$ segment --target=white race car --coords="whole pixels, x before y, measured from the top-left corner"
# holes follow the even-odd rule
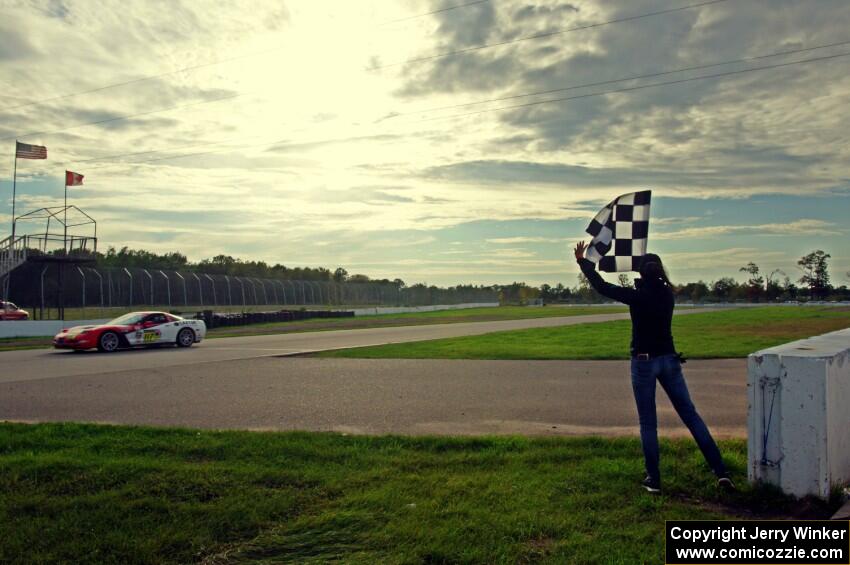
[[[123,315],[102,325],[78,326],[62,330],[53,340],[54,347],[62,349],[84,350],[95,348],[104,352],[110,352],[125,348],[171,344],[180,347],[188,347],[202,340],[206,333],[206,326],[203,320],[187,319],[166,312],[134,312]]]

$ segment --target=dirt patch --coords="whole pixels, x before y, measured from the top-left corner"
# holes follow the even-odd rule
[[[724,329],[724,334],[750,336],[755,335],[792,340],[844,329],[850,326],[850,320],[843,318],[825,318],[819,319],[774,321],[767,324],[761,325],[730,327]]]
[[[27,337],[23,338],[9,338],[0,340],[0,351],[4,351],[28,348],[48,347],[52,345],[52,339],[48,337]]]
[[[518,559],[517,563],[534,563],[548,556],[552,551],[556,544],[556,540],[550,537],[541,537],[525,541],[525,546],[526,550],[524,555]]]
[[[684,495],[674,495],[678,500],[713,511],[744,519],[801,520],[828,520],[840,506],[836,503],[824,501],[814,497],[807,497],[776,505],[771,503],[769,498],[765,501],[753,500],[743,500],[732,498],[728,501],[723,503],[708,501]]]

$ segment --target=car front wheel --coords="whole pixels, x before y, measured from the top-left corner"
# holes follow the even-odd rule
[[[179,332],[177,336],[176,343],[178,347],[191,347],[195,340],[195,336],[194,331],[188,328],[184,328]]]
[[[104,332],[100,337],[98,341],[98,349],[103,352],[113,352],[117,350],[120,344],[119,338],[117,334],[113,332]]]

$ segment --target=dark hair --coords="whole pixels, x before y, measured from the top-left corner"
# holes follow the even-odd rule
[[[649,280],[657,279],[672,287],[672,284],[669,279],[659,256],[653,253],[649,253],[645,255],[640,267],[640,271],[639,272],[642,278]]]

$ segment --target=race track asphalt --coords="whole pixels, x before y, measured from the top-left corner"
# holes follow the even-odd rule
[[[334,431],[353,433],[447,434],[612,435],[638,433],[626,361],[359,360],[286,357],[295,353],[325,349],[476,334],[527,327],[542,327],[623,319],[627,314],[608,314],[591,316],[271,335],[208,340],[188,350],[164,349],[101,354],[35,350],[0,353],[0,421],[74,421],[226,429]],[[746,435],[746,360],[689,361],[684,367],[694,401],[712,430],[720,437]],[[659,396],[659,430],[667,436],[687,433],[661,392]]]
[[[0,352],[0,383],[13,381],[111,372],[136,369],[163,368],[253,358],[291,355],[333,349],[454,337],[528,328],[549,327],[627,319],[627,313],[582,316],[411,326],[294,333],[209,339],[189,349],[178,350],[172,347],[148,350],[122,351],[107,355],[94,352],[76,353],[64,350],[40,349]]]

